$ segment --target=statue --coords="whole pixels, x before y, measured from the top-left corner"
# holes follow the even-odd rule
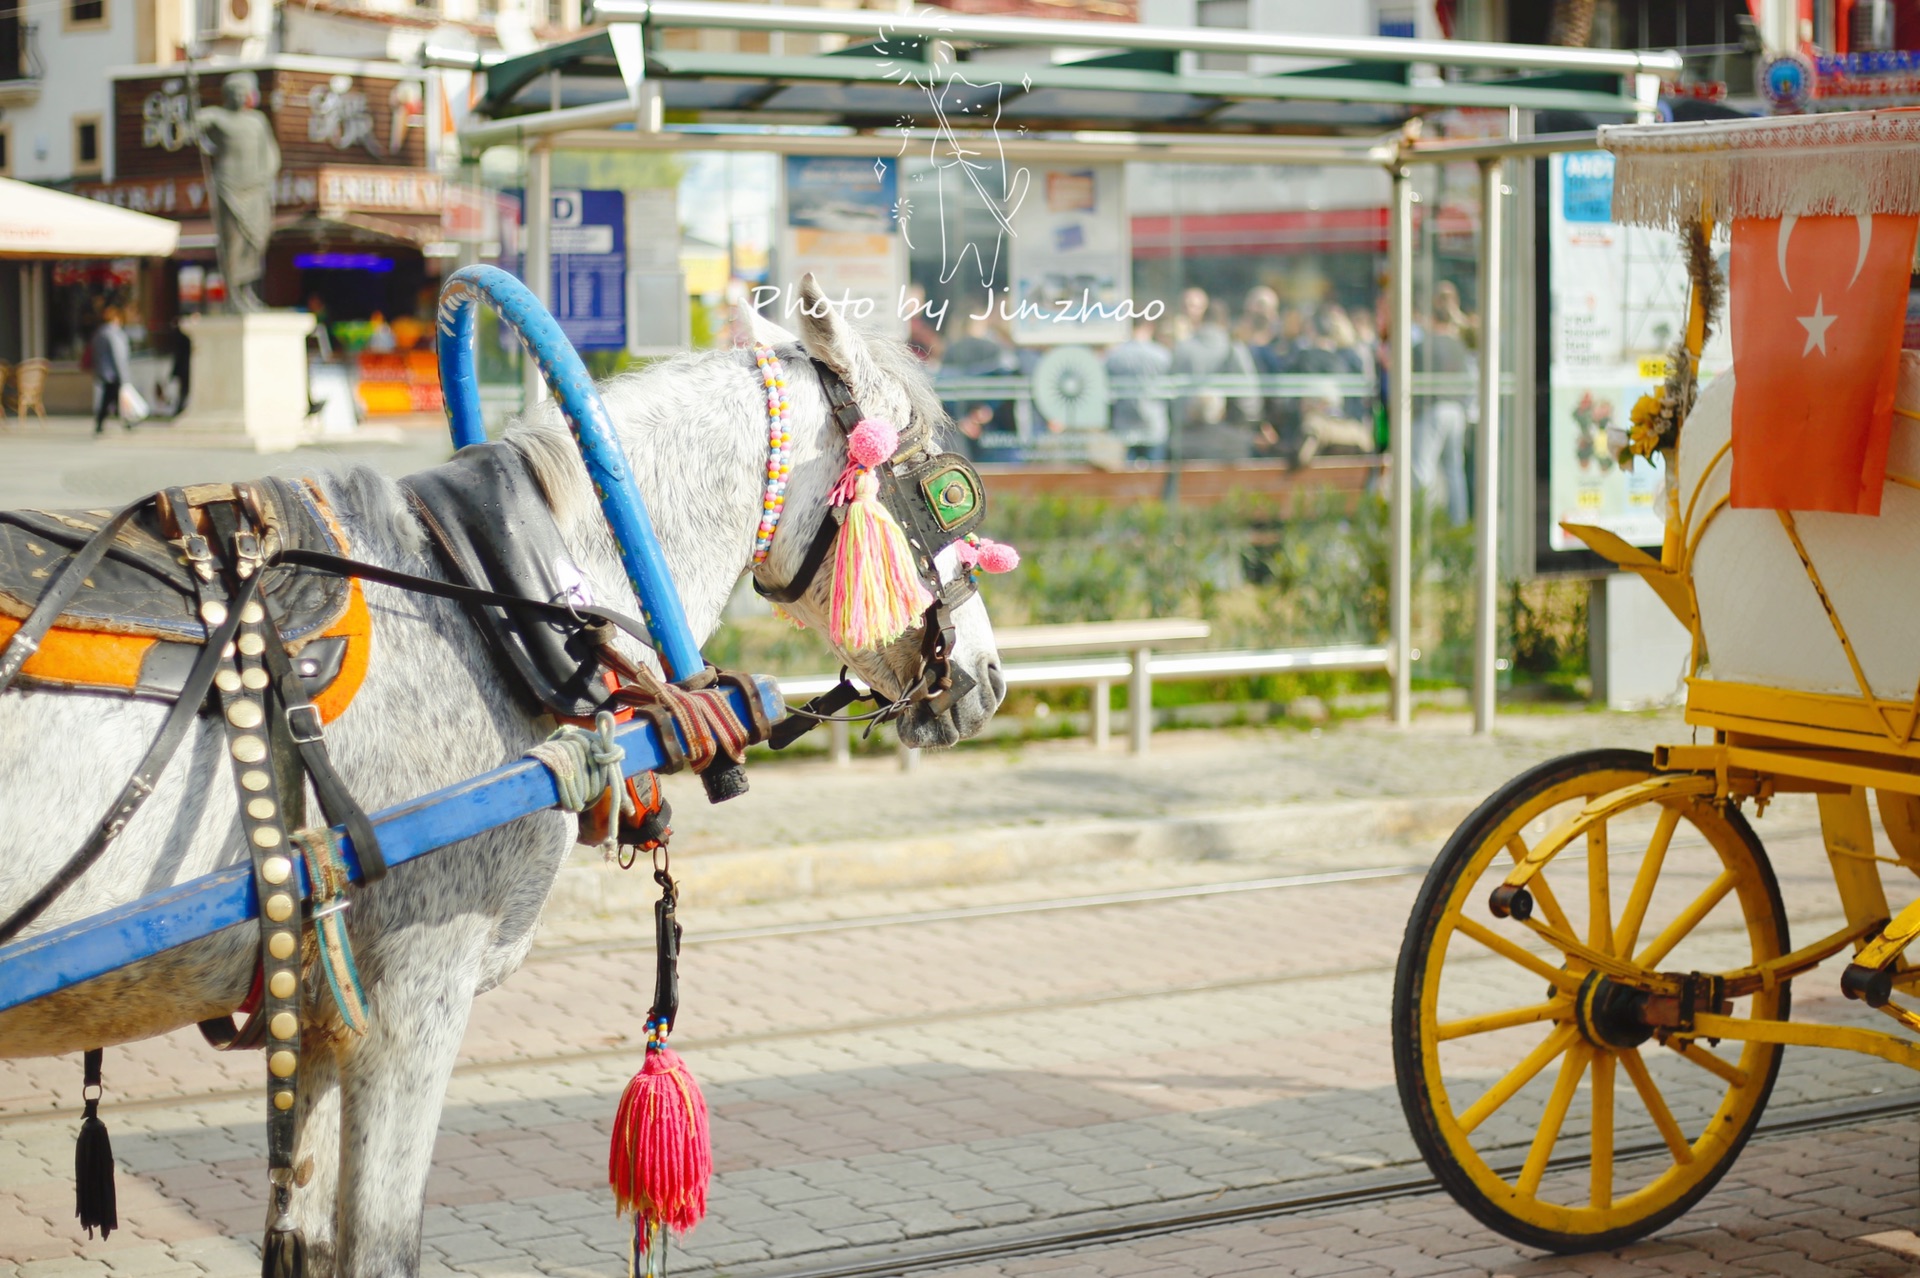
[[[258,109],[260,83],[252,72],[230,73],[221,84],[224,106],[197,109],[196,138],[211,162],[211,199],[219,262],[226,287],[229,309],[238,312],[258,311],[263,306],[253,287],[263,274],[265,253],[272,226],[272,192],[282,161],[269,116]]]

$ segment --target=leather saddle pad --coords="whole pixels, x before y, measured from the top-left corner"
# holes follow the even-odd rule
[[[149,507],[126,526],[19,674],[22,685],[109,692],[170,700],[177,694],[206,632],[198,613],[191,573],[180,550],[164,537],[157,513]],[[313,572],[270,569],[263,588],[300,673],[324,720],[344,711],[364,674],[371,625],[357,582]],[[83,545],[114,512],[102,509],[70,511],[0,511],[0,642],[17,630],[69,553]],[[264,550],[294,547],[346,555],[345,540],[320,494],[305,480],[256,480],[268,529]],[[232,498],[230,485],[199,485],[185,490],[193,504]]]
[[[572,559],[543,492],[518,448],[494,441],[462,448],[448,463],[400,480],[420,518],[458,582],[512,596],[552,603],[592,604],[586,576]],[[510,607],[470,605],[467,609],[500,664],[530,707],[566,717],[589,716],[605,696],[597,654],[582,632],[557,626],[543,617]]]

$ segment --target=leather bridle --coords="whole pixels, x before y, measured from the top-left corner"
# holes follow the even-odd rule
[[[978,473],[964,456],[922,448],[906,452],[874,470],[879,499],[903,530],[913,553],[915,570],[931,600],[920,619],[921,639],[918,671],[901,695],[864,714],[843,715],[838,712],[857,701],[878,698],[860,692],[843,671],[840,685],[803,706],[790,708],[790,718],[776,727],[770,744],[778,750],[822,721],[865,721],[871,725],[893,719],[922,703],[941,713],[976,686],[973,677],[950,662],[955,640],[954,610],[978,592],[972,569],[963,567],[951,581],[941,581],[937,555],[975,531],[986,518],[986,493]],[[792,604],[805,596],[828,561],[845,515],[844,507],[829,507],[791,580],[783,586],[769,586],[754,578],[754,591],[774,603]],[[811,359],[832,419],[843,435],[849,435],[865,416],[844,378],[821,360]]]

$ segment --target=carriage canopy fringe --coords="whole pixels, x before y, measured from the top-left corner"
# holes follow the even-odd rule
[[[1613,221],[1676,230],[1705,216],[1721,227],[1737,218],[1920,213],[1920,166],[1914,151],[1920,144],[1920,109],[1904,108],[1729,122],[1606,126],[1599,130],[1599,143],[1616,157],[1612,203]]]

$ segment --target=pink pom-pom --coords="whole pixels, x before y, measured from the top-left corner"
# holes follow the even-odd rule
[[[976,539],[971,537],[958,542],[955,547],[956,558],[963,569],[971,570],[979,566],[981,553]]]
[[[977,564],[983,571],[995,574],[1008,572],[1018,566],[1020,558],[1016,549],[1009,545],[981,538],[977,550]]]
[[[850,434],[848,440],[849,455],[856,464],[871,468],[891,458],[898,448],[899,432],[888,420],[877,418],[865,418],[858,423]]]

